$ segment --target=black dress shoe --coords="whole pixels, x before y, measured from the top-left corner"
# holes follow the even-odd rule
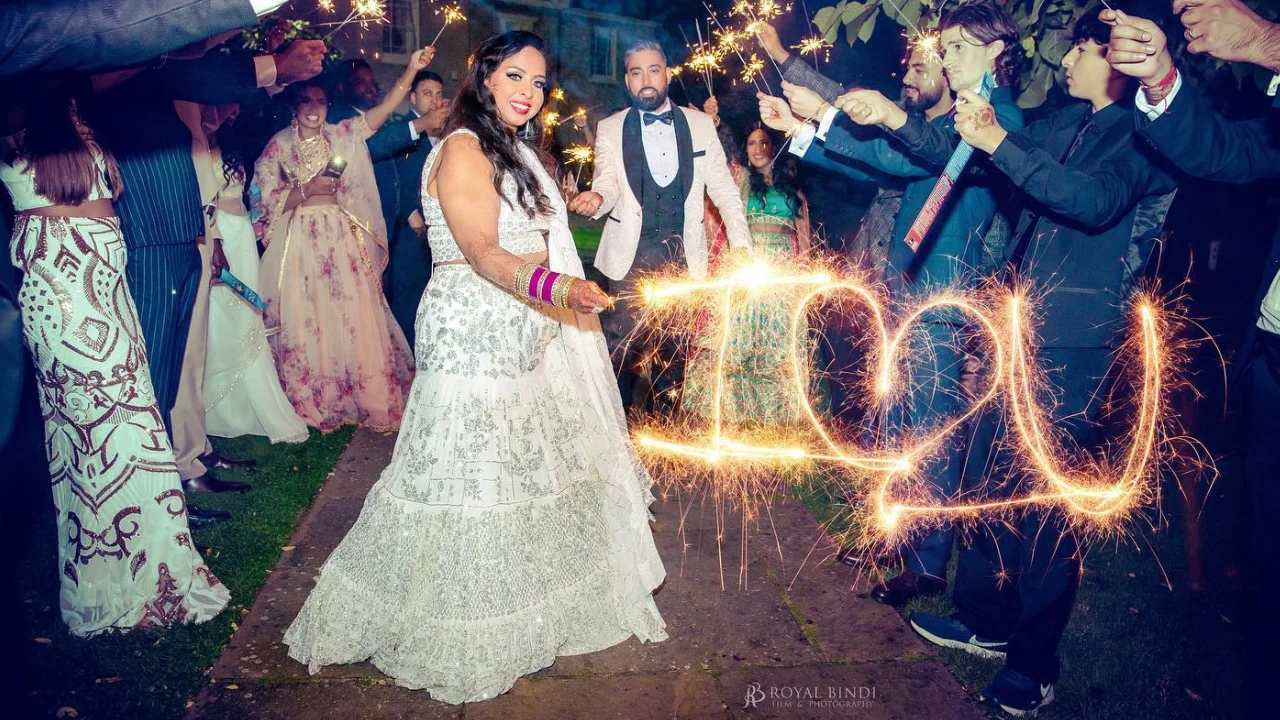
[[[219,479],[211,472],[207,472],[203,475],[192,479],[182,481],[183,490],[187,493],[199,492],[218,493],[232,492],[239,493],[249,492],[251,485],[243,482],[223,480]]]
[[[231,513],[223,511],[204,509],[189,505],[187,507],[189,527],[205,527],[221,521],[230,519]]]
[[[257,467],[256,460],[249,458],[233,458],[221,455],[215,451],[202,456],[198,459],[206,468],[237,469],[252,469]]]
[[[870,597],[882,603],[896,607],[904,604],[917,596],[936,595],[945,592],[947,584],[944,579],[928,576],[922,576],[908,570],[892,579],[877,585],[870,591]]]

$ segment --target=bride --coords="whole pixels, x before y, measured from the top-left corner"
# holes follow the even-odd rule
[[[476,702],[507,692],[518,677],[550,665],[557,656],[595,652],[635,636],[643,642],[666,639],[665,625],[651,595],[665,577],[649,528],[650,480],[631,445],[597,314],[609,301],[597,285],[584,280],[567,222],[566,208],[536,146],[541,134],[538,118],[547,93],[546,62],[540,37],[515,30],[489,39],[477,51],[446,125],[446,137],[432,152],[424,168],[422,198],[435,270],[417,313],[417,371],[392,462],[372,489],[357,523],[328,559],[307,602],[284,637],[291,655],[316,673],[324,665],[369,660],[403,686],[428,690],[433,698],[451,703]]]

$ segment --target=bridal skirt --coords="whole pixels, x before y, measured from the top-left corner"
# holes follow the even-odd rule
[[[665,627],[651,595],[664,574],[648,525],[649,478],[623,437],[620,425],[599,420],[588,408],[561,340],[561,324],[547,309],[523,303],[461,265],[437,267],[417,314],[417,371],[392,461],[369,494],[359,519],[322,568],[316,587],[285,637],[291,655],[316,672],[324,665],[369,660],[403,686],[428,690],[433,698],[451,703],[477,702],[506,692],[518,677],[551,665],[556,656],[600,651],[634,635],[643,642],[666,639]]]

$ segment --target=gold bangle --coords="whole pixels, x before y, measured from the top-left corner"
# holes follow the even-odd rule
[[[513,280],[512,290],[514,294],[521,298],[529,298],[529,283],[533,273],[538,266],[530,262],[525,262],[518,269]]]
[[[573,285],[579,280],[571,275],[563,274],[556,279],[556,284],[553,288],[553,304],[558,307],[563,308],[569,308],[569,298]]]

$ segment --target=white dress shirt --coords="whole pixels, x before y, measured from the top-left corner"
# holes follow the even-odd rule
[[[642,139],[647,165],[658,187],[667,187],[675,178],[679,169],[678,148],[674,125],[662,122],[643,123],[643,112],[641,119],[642,129]],[[672,111],[671,104],[669,100],[653,114],[659,114]]]

